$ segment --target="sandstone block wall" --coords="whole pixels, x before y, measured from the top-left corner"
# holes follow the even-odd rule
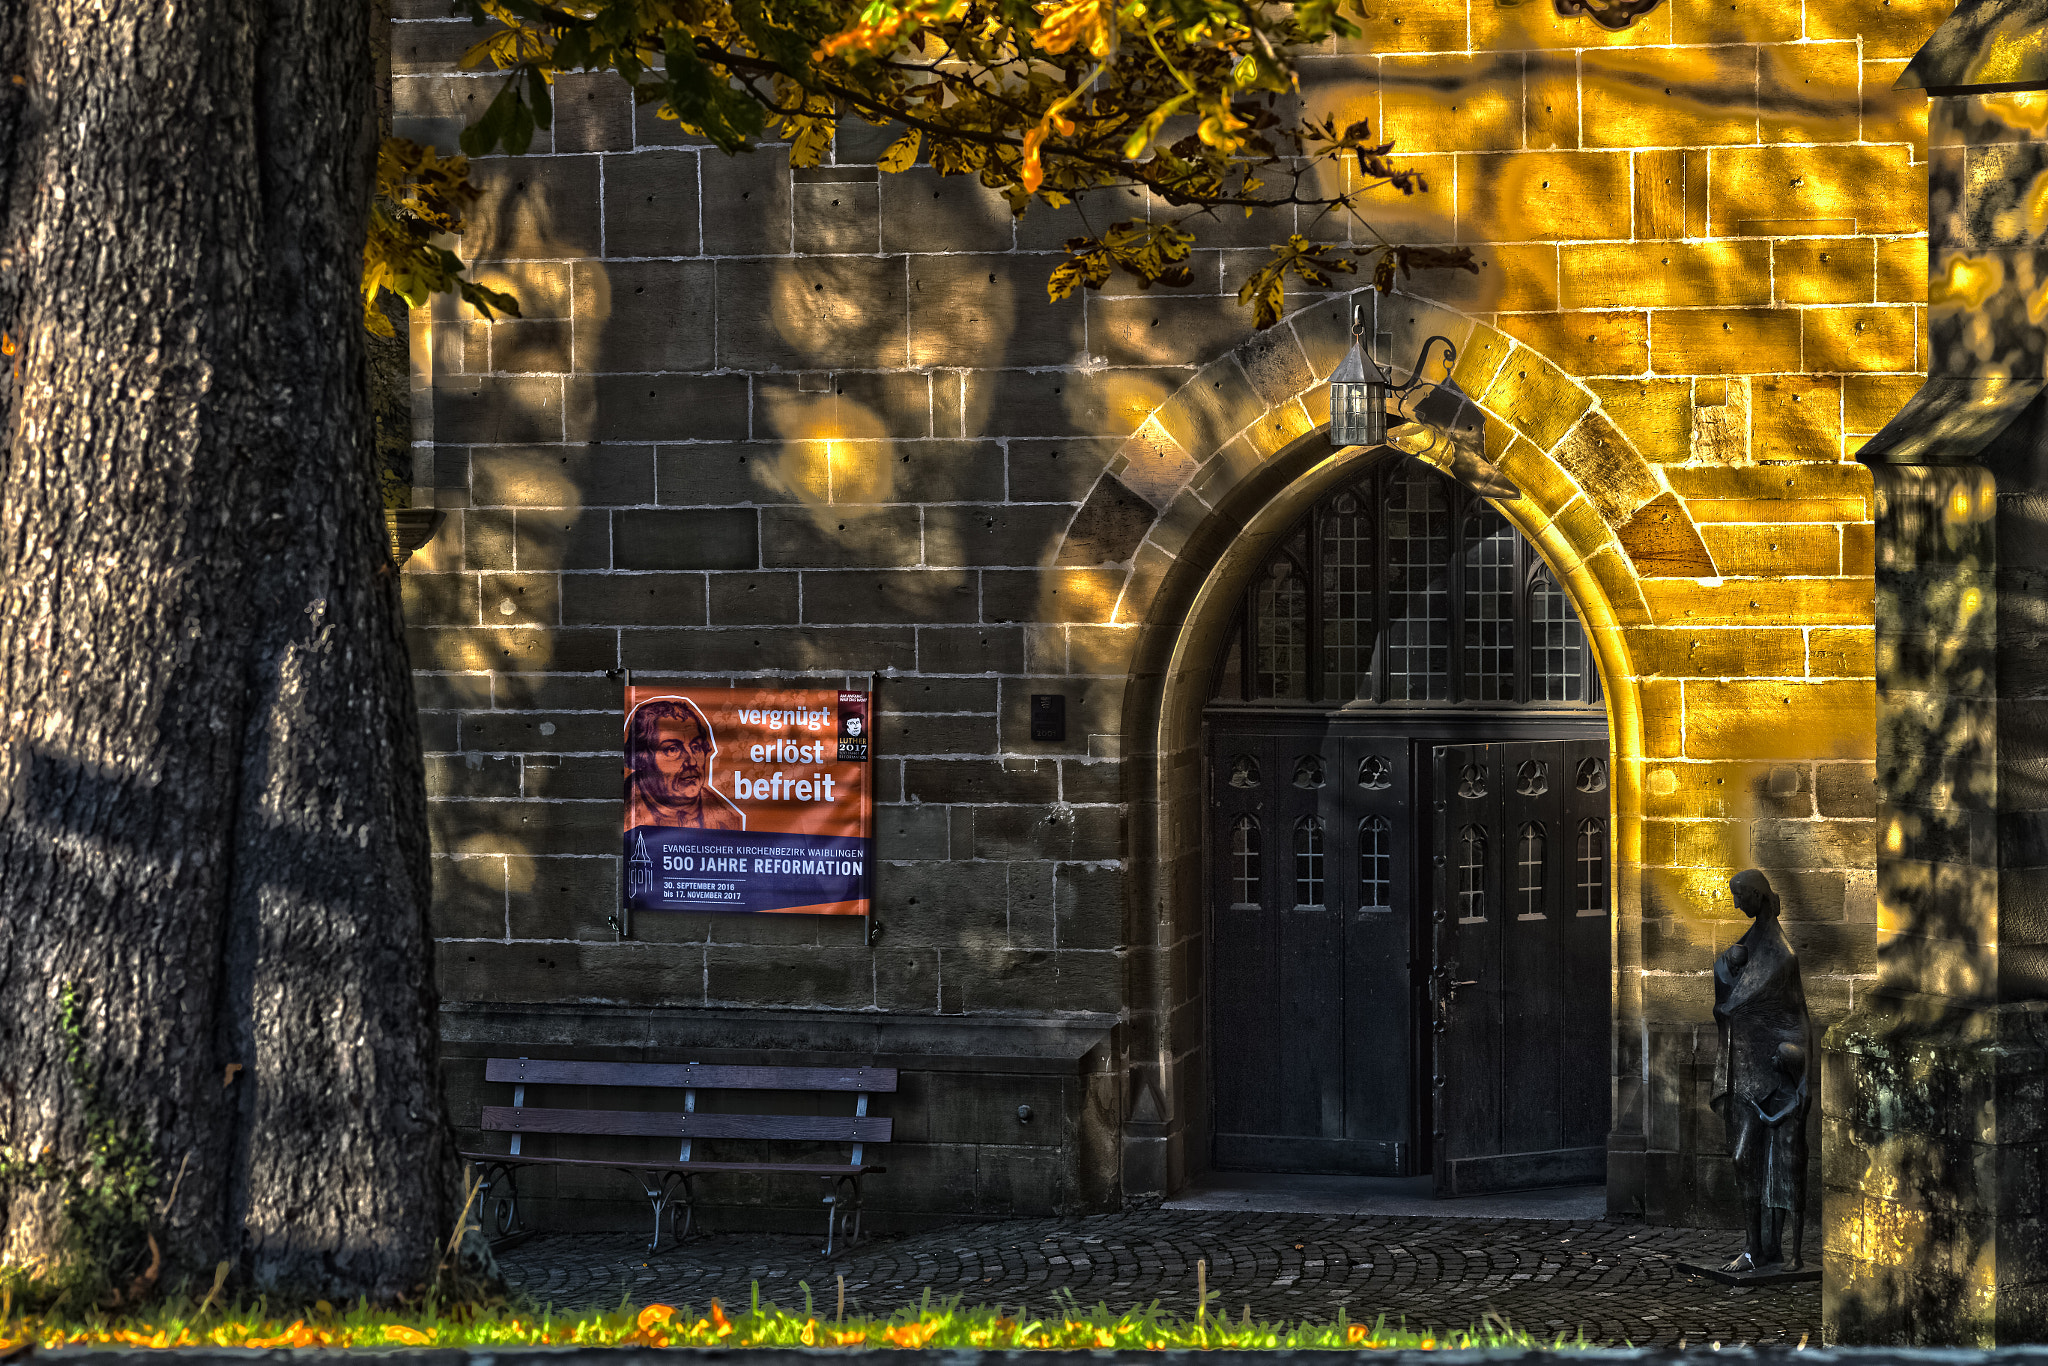
[[[1817,1016],[1838,1018],[1873,972],[1870,477],[1848,457],[1919,386],[1926,324],[1925,101],[1888,86],[1948,7],[1933,0],[1811,0],[1802,7],[1672,0],[1621,34],[1499,0],[1411,0],[1305,63],[1309,105],[1373,122],[1431,177],[1427,196],[1366,195],[1363,222],[1333,217],[1204,223],[1193,287],[1048,303],[1043,284],[1067,235],[1167,209],[1124,190],[1018,220],[971,181],[875,171],[889,132],[849,122],[826,166],[793,171],[774,147],[732,159],[679,135],[607,77],[563,80],[556,128],[523,157],[487,159],[463,255],[522,302],[522,318],[485,325],[444,304],[416,317],[418,500],[447,509],[448,525],[404,573],[432,783],[443,992],[508,1020],[536,1001],[595,1013],[680,1007],[1086,1021],[1103,1032],[1126,1190],[1169,1187],[1203,1165],[1205,981],[1197,819],[1177,800],[1199,742],[1198,715],[1158,661],[1204,662],[1195,590],[1238,567],[1229,547],[1313,447],[1344,313],[1307,295],[1283,327],[1255,336],[1231,295],[1276,235],[1471,243],[1482,271],[1413,278],[1375,314],[1383,355],[1405,368],[1428,330],[1454,333],[1461,381],[1490,411],[1492,450],[1531,496],[1505,509],[1567,574],[1602,647],[1616,756],[1615,1200],[1689,1218],[1721,1171],[1691,1061],[1714,954],[1744,928],[1721,886],[1731,868],[1763,866],[1781,892]],[[606,924],[616,883],[618,668],[657,677],[879,679],[879,943],[832,919],[640,916],[627,943]],[[417,0],[394,38],[399,132],[447,146],[501,79],[456,68],[477,31]],[[1088,1146],[1064,1143],[1065,1171],[1000,1208],[1115,1192],[1072,1177]],[[1069,740],[1030,741],[1025,712],[1032,692],[1068,695]],[[998,1209],[955,1179],[929,1209]],[[932,1159],[972,1173],[972,1144]]]

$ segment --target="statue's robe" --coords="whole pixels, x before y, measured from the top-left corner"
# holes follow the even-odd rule
[[[1776,916],[1760,916],[1738,942],[1749,956],[1741,968],[1730,965],[1726,951],[1715,962],[1715,1019],[1720,1032],[1710,1104],[1726,1125],[1732,1155],[1747,1198],[1759,1198],[1764,1208],[1797,1209],[1799,1179],[1805,1158],[1804,1105],[1775,1126],[1763,1124],[1757,1109],[1774,1114],[1791,1094],[1791,1084],[1775,1061],[1781,1043],[1800,1047],[1809,1070],[1816,1063],[1798,964]]]

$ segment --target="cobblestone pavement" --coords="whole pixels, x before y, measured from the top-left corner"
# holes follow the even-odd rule
[[[1193,1314],[1199,1260],[1206,1260],[1215,1311],[1266,1319],[1330,1319],[1342,1307],[1354,1321],[1384,1315],[1416,1327],[1457,1328],[1494,1314],[1533,1334],[1577,1333],[1608,1344],[1819,1343],[1819,1285],[1734,1289],[1678,1271],[1672,1260],[1729,1255],[1740,1234],[1652,1227],[1626,1220],[1443,1219],[1150,1210],[1077,1219],[1008,1221],[866,1242],[828,1262],[815,1237],[713,1235],[649,1257],[642,1239],[626,1234],[544,1234],[499,1254],[507,1277],[536,1299],[565,1308],[615,1305],[620,1301],[744,1305],[758,1280],[764,1300],[800,1308],[807,1281],[822,1308],[832,1306],[836,1275],[845,1275],[849,1312],[890,1313],[925,1293],[1049,1313],[1063,1293],[1119,1310],[1156,1299],[1171,1313]]]

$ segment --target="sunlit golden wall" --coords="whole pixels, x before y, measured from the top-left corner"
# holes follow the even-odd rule
[[[435,363],[421,489],[452,521],[406,572],[440,832],[444,991],[486,1005],[772,1007],[950,1020],[1053,1017],[1103,1031],[1108,1124],[1124,1135],[1127,1189],[1171,1187],[1196,1165],[1203,1079],[1199,819],[1187,801],[1201,700],[1174,676],[1199,592],[1312,432],[1343,337],[1341,306],[1304,296],[1281,327],[1255,337],[1232,295],[1275,236],[1471,243],[1483,270],[1417,276],[1375,314],[1386,356],[1404,368],[1427,330],[1454,333],[1461,381],[1491,412],[1490,449],[1531,495],[1506,509],[1568,576],[1601,643],[1617,744],[1617,924],[1616,1153],[1622,1199],[1678,1219],[1721,1177],[1694,1090],[1712,954],[1743,929],[1721,885],[1741,865],[1770,872],[1820,1017],[1843,1014],[1873,970],[1870,478],[1849,456],[1915,389],[1925,362],[1925,100],[1887,87],[1948,6],[1923,0],[1672,0],[1620,34],[1555,16],[1546,0],[1374,0],[1365,34],[1307,59],[1309,107],[1371,121],[1431,178],[1427,196],[1362,195],[1361,217],[1205,224],[1191,288],[1047,303],[1042,280],[1080,224],[1169,211],[1123,191],[1015,222],[971,182],[874,171],[889,132],[849,123],[828,166],[793,173],[775,149],[732,160],[674,134],[604,81],[565,82],[560,127],[533,155],[483,164],[489,194],[464,248],[523,299],[521,322],[419,321]],[[612,943],[615,691],[601,669],[673,678],[882,672],[883,941],[865,946],[838,925],[681,916]],[[445,143],[491,87],[453,69],[472,32],[421,1],[396,40],[403,131]],[[931,1161],[1069,1173],[1084,1158],[969,1135],[933,1136]],[[1056,1199],[1038,1174],[1013,1187],[929,1183],[945,1209],[1036,1208]],[[1028,739],[1028,695],[1069,695],[1069,740]]]

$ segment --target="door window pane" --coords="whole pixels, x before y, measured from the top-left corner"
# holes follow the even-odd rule
[[[1425,469],[1409,467],[1390,479],[1384,517],[1387,546],[1387,623],[1383,635],[1386,651],[1387,698],[1400,701],[1443,700],[1449,698],[1451,512],[1446,481]]]
[[[1320,818],[1304,816],[1295,823],[1295,865],[1296,905],[1321,907],[1324,903],[1323,855],[1324,851],[1324,824]]]
[[[1485,890],[1487,863],[1487,837],[1484,829],[1476,825],[1467,825],[1460,831],[1459,910],[1461,923],[1483,921],[1486,915]]]
[[[1529,615],[1532,646],[1529,657],[1530,694],[1535,701],[1576,702],[1584,698],[1584,633],[1571,603],[1544,565],[1532,577],[1529,598]]]
[[[1254,677],[1255,691],[1260,699],[1305,699],[1307,694],[1308,638],[1308,596],[1302,574],[1291,558],[1283,554],[1274,558],[1258,588],[1255,617],[1257,624],[1257,651]]]
[[[1260,899],[1260,827],[1255,817],[1241,814],[1233,824],[1230,860],[1235,904],[1242,906],[1257,905]]]
[[[1539,920],[1545,918],[1543,904],[1546,856],[1546,832],[1542,822],[1528,822],[1521,827],[1517,866],[1520,907],[1518,919]]]
[[[1381,816],[1370,816],[1361,821],[1358,828],[1358,850],[1360,893],[1359,904],[1363,910],[1391,910],[1392,830],[1389,822]]]
[[[1370,698],[1376,558],[1369,502],[1356,491],[1344,490],[1331,499],[1321,517],[1322,641],[1325,698],[1334,701]]]
[[[1515,695],[1515,602],[1517,534],[1495,510],[1480,503],[1465,521],[1460,549],[1463,562],[1463,697],[1469,701],[1511,701]]]
[[[1577,833],[1577,847],[1576,910],[1579,915],[1605,915],[1607,905],[1606,870],[1606,842],[1604,821],[1589,817],[1579,822]]]

